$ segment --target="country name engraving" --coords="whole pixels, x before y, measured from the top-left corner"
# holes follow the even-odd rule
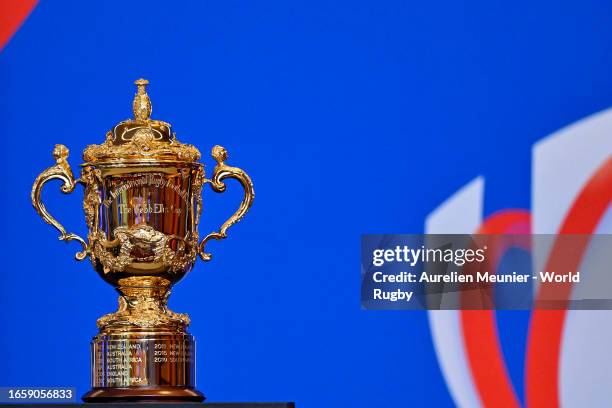
[[[138,342],[109,342],[104,349],[96,349],[96,357],[99,368],[96,373],[96,380],[97,384],[109,386],[126,386],[142,384],[147,384],[150,379],[146,376],[141,373],[150,371],[142,369],[143,364],[148,366],[172,363],[189,364],[192,358],[190,349],[182,344],[169,344],[161,342],[142,343]]]

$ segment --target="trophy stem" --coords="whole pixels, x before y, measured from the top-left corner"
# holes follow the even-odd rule
[[[185,333],[190,321],[186,314],[176,313],[170,310],[167,305],[167,301],[170,294],[170,282],[160,278],[140,278],[132,277],[121,281],[117,289],[120,295],[119,300],[119,306],[117,311],[99,318],[97,324],[103,334],[109,333],[142,330],[167,331]]]

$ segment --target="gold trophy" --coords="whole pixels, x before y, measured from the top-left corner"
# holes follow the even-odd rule
[[[205,397],[195,389],[195,344],[193,336],[187,332],[189,316],[168,310],[167,301],[172,285],[179,281],[193,267],[197,256],[208,262],[212,256],[204,251],[207,241],[227,238],[227,229],[240,220],[251,206],[254,196],[252,181],[243,170],[226,165],[227,153],[223,147],[215,146],[211,153],[217,164],[210,179],[205,178],[204,165],[198,162],[201,153],[192,145],[179,143],[168,122],[150,119],[152,108],[146,89],[148,81],[139,78],[133,105],[134,118],[121,122],[107,133],[105,142],[99,145],[89,145],[84,151],[80,178],[75,179],[67,161],[68,149],[62,145],[56,145],[53,154],[56,164],[40,174],[34,183],[31,196],[33,205],[43,220],[57,229],[63,242],[78,241],[83,249],[75,255],[77,260],[89,259],[100,276],[120,293],[118,310],[97,319],[99,332],[91,342],[92,389],[82,398],[88,402],[145,401],[202,401]],[[78,182],[84,186],[83,206],[88,230],[87,240],[67,231],[46,209],[40,198],[42,186],[51,179],[63,180],[61,191],[67,194],[73,191]],[[237,211],[216,231],[199,240],[198,226],[202,209],[201,189],[208,182],[216,193],[225,191],[225,178],[236,178],[244,189],[244,197]]]

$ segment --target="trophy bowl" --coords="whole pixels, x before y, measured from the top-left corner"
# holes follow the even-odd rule
[[[227,229],[240,220],[251,206],[254,196],[252,181],[242,169],[226,165],[227,151],[221,146],[212,147],[212,155],[216,162],[211,179],[205,178],[204,166],[198,162],[201,154],[196,147],[179,142],[168,123],[150,118],[152,107],[146,88],[148,80],[136,80],[137,90],[133,103],[134,118],[122,121],[107,133],[105,143],[90,145],[84,150],[80,178],[75,179],[67,160],[69,151],[64,145],[56,145],[52,153],[56,163],[40,174],[34,183],[31,196],[33,205],[41,217],[60,232],[59,240],[80,242],[82,250],[75,255],[77,260],[89,259],[97,273],[117,290],[119,295],[119,309],[98,319],[99,334],[92,339],[92,390],[82,398],[87,402],[146,401],[202,401],[205,397],[195,389],[195,339],[187,331],[189,316],[168,310],[167,302],[172,286],[191,270],[198,256],[206,262],[212,258],[205,248],[207,241],[227,238]],[[87,240],[67,231],[47,210],[41,199],[41,191],[45,183],[53,178],[63,181],[61,192],[72,193],[78,183],[84,186],[83,208],[88,229]],[[219,229],[199,239],[198,226],[202,210],[202,187],[209,183],[215,192],[225,192],[225,178],[238,179],[244,190],[244,197],[238,209]]]

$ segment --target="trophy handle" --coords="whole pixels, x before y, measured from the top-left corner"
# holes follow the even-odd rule
[[[74,240],[78,241],[82,246],[83,250],[76,253],[75,258],[82,261],[87,255],[87,244],[81,237],[73,233],[67,233],[65,229],[47,210],[40,197],[43,185],[48,181],[54,179],[60,179],[65,183],[60,187],[63,193],[68,194],[75,190],[76,183],[72,171],[67,161],[69,151],[67,147],[58,143],[53,150],[53,156],[56,160],[56,164],[48,168],[37,177],[32,187],[31,196],[32,203],[37,212],[45,222],[56,228],[60,233],[59,240],[68,242]]]
[[[211,261],[212,255],[204,251],[205,246],[208,241],[212,239],[219,240],[227,238],[227,229],[241,220],[247,212],[251,206],[255,195],[252,181],[248,175],[240,168],[228,166],[224,162],[227,158],[227,150],[223,147],[218,145],[213,147],[212,152],[212,156],[217,162],[211,180],[205,180],[205,182],[210,182],[212,189],[216,192],[221,193],[225,191],[227,185],[222,181],[226,178],[234,178],[238,180],[244,189],[244,197],[237,211],[226,221],[222,225],[218,231],[210,233],[203,239],[199,245],[198,250],[199,255],[203,261]]]

